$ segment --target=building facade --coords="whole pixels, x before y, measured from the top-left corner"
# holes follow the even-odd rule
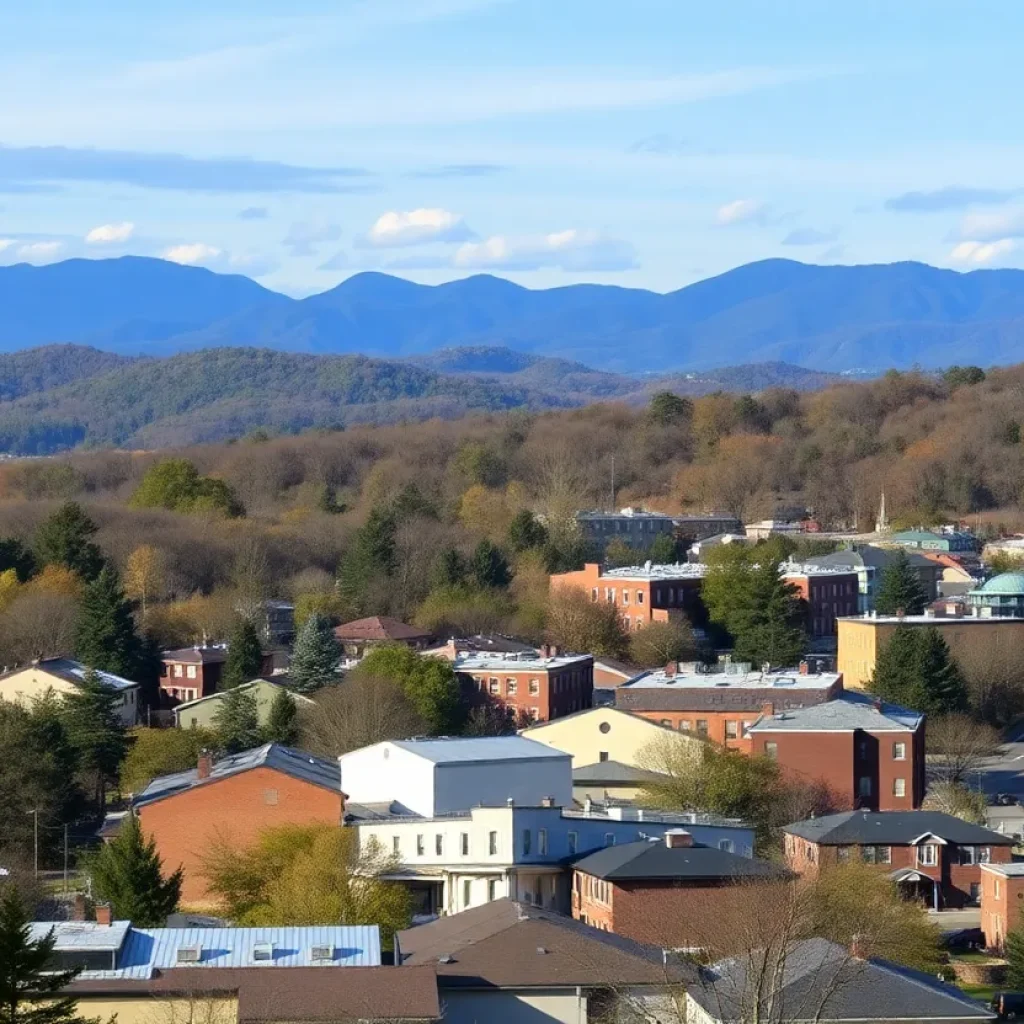
[[[179,728],[194,728],[215,729],[217,724],[217,715],[226,695],[222,692],[216,692],[205,697],[177,704],[173,709],[175,725]],[[252,694],[256,700],[258,717],[261,725],[266,724],[274,698],[287,687],[265,679],[257,679],[241,685],[239,689]],[[314,700],[292,691],[287,691],[298,707],[311,709],[315,704]]]
[[[980,874],[981,890],[980,900],[981,916],[980,925],[984,935],[986,947],[998,952],[1003,950],[1007,935],[1020,926],[1022,908],[1024,904],[1024,863],[1016,862],[990,863],[982,865]]]
[[[0,675],[0,699],[29,707],[36,701],[52,694],[59,698],[78,692],[89,669],[81,663],[67,658],[52,658],[37,661],[28,666]],[[95,671],[99,680],[118,695],[117,708],[123,725],[130,727],[137,723],[141,713],[139,684],[109,672]]]
[[[977,538],[971,533],[951,528],[946,528],[937,531],[927,530],[910,530],[893,533],[889,539],[892,544],[902,547],[926,551],[948,553],[975,553],[978,548]]]
[[[658,535],[673,536],[675,528],[673,517],[632,507],[626,507],[617,512],[591,511],[581,511],[576,514],[576,521],[583,539],[602,551],[611,540],[615,539],[639,550],[647,549]]]
[[[808,636],[813,639],[836,635],[836,623],[838,618],[857,614],[860,603],[860,581],[856,570],[840,567],[827,567],[806,563],[783,563],[782,576],[796,591],[806,605],[805,626]]]
[[[190,701],[206,697],[219,690],[224,666],[227,656],[227,648],[223,646],[198,646],[162,652],[159,685],[164,703],[170,705],[183,701]]]

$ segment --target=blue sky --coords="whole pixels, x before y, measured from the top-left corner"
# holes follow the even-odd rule
[[[913,259],[960,269],[1024,265],[1024,137],[1020,129],[1024,4],[1002,0],[873,0],[440,0],[181,0],[168,2],[36,0],[0,12],[0,263],[49,262],[74,256],[155,255],[253,276],[269,287],[300,295],[325,289],[360,270],[382,270],[430,283],[481,272],[497,273],[536,288],[591,280],[668,291],[751,260],[782,256],[812,262],[865,263]]]

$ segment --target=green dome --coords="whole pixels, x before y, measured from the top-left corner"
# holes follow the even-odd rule
[[[994,576],[980,587],[980,593],[994,595],[1017,596],[1024,596],[1024,572],[1008,572]]]

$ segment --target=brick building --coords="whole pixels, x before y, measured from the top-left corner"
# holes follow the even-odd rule
[[[925,790],[924,715],[858,693],[843,691],[827,703],[764,714],[748,730],[751,752],[775,758],[787,774],[797,779],[825,781],[838,806],[885,811],[912,810],[920,806]]]
[[[794,587],[806,608],[805,628],[811,638],[834,636],[837,630],[836,622],[839,617],[857,615],[859,608],[859,578],[855,569],[808,564],[785,563],[780,567],[783,578]]]
[[[263,830],[279,825],[324,823],[341,825],[346,799],[341,790],[339,764],[273,743],[213,762],[210,755],[201,755],[196,769],[155,778],[131,803],[145,834],[153,837],[166,870],[173,871],[181,864],[185,872],[181,898],[184,906],[209,906],[212,899],[205,882],[203,861],[215,842],[227,841],[237,848],[252,844]]]
[[[348,658],[359,659],[375,647],[387,644],[403,644],[415,650],[419,650],[427,646],[431,638],[430,633],[387,616],[373,616],[344,623],[334,628],[334,634]]]
[[[643,565],[603,570],[600,564],[587,563],[582,570],[551,575],[550,586],[553,591],[566,587],[581,589],[595,602],[601,601],[613,604],[619,611],[624,624],[628,629],[635,630],[654,622],[665,622],[684,617],[696,625],[703,625],[707,617],[700,595],[706,566],[688,563],[664,565],[647,562]]]
[[[161,655],[161,670],[159,684],[161,695],[168,704],[205,698],[219,689],[227,652],[226,646],[197,646],[189,648],[165,651]]]
[[[834,699],[842,690],[842,676],[834,673],[809,673],[806,665],[787,671],[768,672],[754,671],[749,664],[727,663],[721,665],[671,664],[618,687],[615,691],[616,706],[677,730],[694,733],[731,748],[749,752],[752,746],[746,730],[762,715],[802,708]]]
[[[533,721],[547,721],[591,707],[593,696],[593,658],[589,655],[562,654],[557,649],[546,645],[538,652],[501,654],[482,652],[469,652],[455,656],[453,667],[480,702],[496,702],[522,713]]]
[[[1024,862],[986,863],[981,867],[981,927],[985,937],[986,947],[996,951],[1002,951],[1006,936],[1021,924],[1021,912],[1024,907]]]
[[[781,871],[775,865],[753,858],[740,856],[730,850],[695,843],[692,835],[683,828],[669,829],[662,838],[606,847],[579,860],[574,866],[572,884],[572,916],[585,924],[664,949],[692,946],[706,940],[708,923],[714,919],[715,910],[749,898],[749,893],[736,889],[749,879],[778,877]]]
[[[976,904],[981,900],[983,867],[1009,864],[1012,856],[1013,839],[947,814],[932,811],[882,812],[851,811],[796,823],[784,827],[786,864],[796,873],[813,877],[826,865],[857,859],[876,866],[895,880],[906,896],[919,899],[932,909],[953,909]]]

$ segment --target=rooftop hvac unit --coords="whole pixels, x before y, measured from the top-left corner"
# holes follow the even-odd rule
[[[311,959],[315,962],[332,961],[334,958],[334,949],[332,945],[325,945],[321,944],[312,946],[311,951]]]
[[[176,963],[197,963],[201,961],[202,955],[202,947],[198,944],[178,947],[176,953]]]
[[[254,945],[252,953],[252,958],[254,962],[269,962],[273,960],[274,954],[274,947],[272,942],[261,942]]]

